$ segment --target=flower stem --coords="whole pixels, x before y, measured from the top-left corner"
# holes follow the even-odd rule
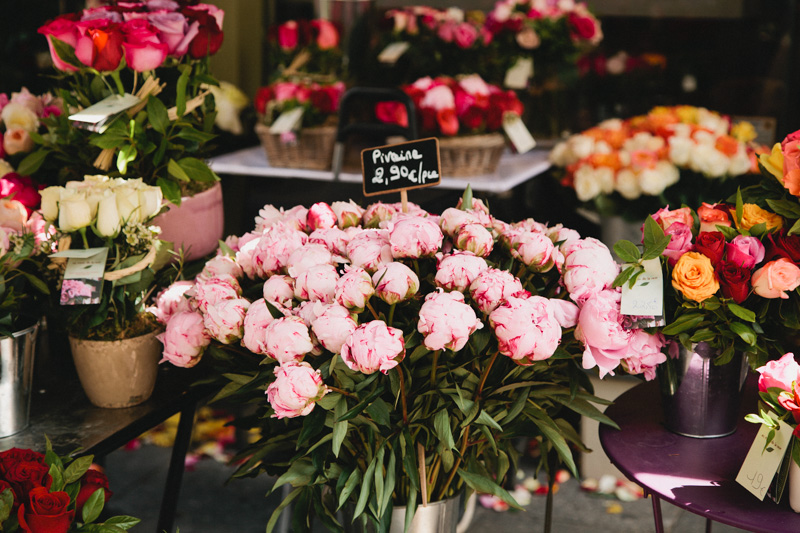
[[[394,304],[391,304],[389,314],[387,326],[392,326],[393,318],[396,305],[396,303],[392,303]]]
[[[398,374],[400,389],[401,400],[403,421],[407,426],[408,423],[408,418],[407,407],[406,394],[404,382],[404,378],[402,369],[399,365],[396,367]]]
[[[379,320],[380,318],[378,314],[374,308],[369,300],[366,300],[366,305],[369,310],[373,316],[375,320]]]
[[[461,447],[455,463],[445,483],[439,493],[438,498],[440,500],[444,498],[456,474],[466,450],[468,441],[470,425],[465,428],[465,429]]]
[[[355,395],[347,391],[332,386],[326,385],[326,386],[331,392],[335,392],[344,395],[348,397],[355,397]]]
[[[435,387],[438,361],[439,355],[441,350],[436,350],[433,355],[431,375],[430,383],[432,388]]]
[[[476,400],[480,398],[481,394],[489,373],[500,351],[495,351],[486,369],[483,374],[476,393]]]

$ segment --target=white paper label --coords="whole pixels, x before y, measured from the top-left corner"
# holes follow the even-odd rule
[[[281,114],[272,124],[269,130],[271,134],[284,134],[299,129],[302,119],[304,111],[303,107],[298,107]]]
[[[79,305],[100,303],[104,275],[105,271],[108,248],[93,248],[82,250],[70,250],[53,254],[54,257],[64,257],[68,258],[63,280],[60,299],[60,305]]]
[[[410,43],[406,42],[396,42],[390,44],[379,53],[378,58],[379,62],[386,64],[395,64],[399,59],[410,47]]]
[[[100,101],[68,117],[69,119],[79,123],[84,123],[86,128],[95,131],[102,132],[113,117],[140,103],[139,98],[127,93],[123,95],[111,95]]]
[[[658,258],[643,261],[644,272],[636,280],[634,286],[630,287],[628,281],[622,285],[621,310],[622,315],[646,316],[663,316],[663,275],[660,262]],[[625,264],[623,268],[630,266]]]
[[[536,142],[519,116],[513,113],[507,113],[503,121],[503,127],[507,135],[517,152],[521,154],[529,151],[536,146]]]
[[[767,446],[766,443],[770,429],[767,425],[762,425],[752,445],[736,478],[737,482],[762,501],[789,447],[792,436],[793,428],[785,422],[780,419],[779,427],[775,432],[773,440]]]
[[[505,87],[512,89],[524,89],[528,86],[528,81],[533,75],[533,59],[529,57],[525,58],[518,58],[516,62],[506,73],[504,81]]]

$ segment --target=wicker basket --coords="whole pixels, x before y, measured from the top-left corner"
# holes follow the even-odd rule
[[[488,134],[446,138],[439,138],[439,142],[442,177],[467,177],[494,173],[497,168],[500,158],[505,148],[505,138],[500,132]]]
[[[256,124],[256,132],[265,151],[269,164],[274,167],[298,168],[316,170],[331,170],[332,160],[337,128],[333,126],[321,126],[301,129],[297,134],[297,142],[283,143],[279,134],[270,134],[268,126],[261,124]]]

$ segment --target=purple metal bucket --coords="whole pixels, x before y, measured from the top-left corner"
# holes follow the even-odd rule
[[[735,353],[731,361],[723,365],[714,365],[713,360],[717,353],[704,342],[693,344],[693,350],[688,350],[681,345],[678,357],[667,361],[659,367],[658,376],[661,387],[665,426],[671,431],[680,435],[696,438],[713,438],[726,436],[735,432],[739,417],[743,387],[748,371],[747,358],[740,352]]]

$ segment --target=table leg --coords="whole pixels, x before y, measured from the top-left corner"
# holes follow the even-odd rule
[[[663,521],[660,503],[660,499],[654,492],[649,494],[652,502],[654,522],[655,522],[655,529],[656,533],[664,533]]]
[[[709,518],[707,518],[706,521],[706,533],[711,533],[712,529],[712,525],[713,521]]]
[[[175,515],[184,469],[185,458],[190,444],[195,413],[197,405],[196,403],[184,408],[181,412],[175,440],[173,447],[158,520],[157,533],[172,533],[174,524]]]

